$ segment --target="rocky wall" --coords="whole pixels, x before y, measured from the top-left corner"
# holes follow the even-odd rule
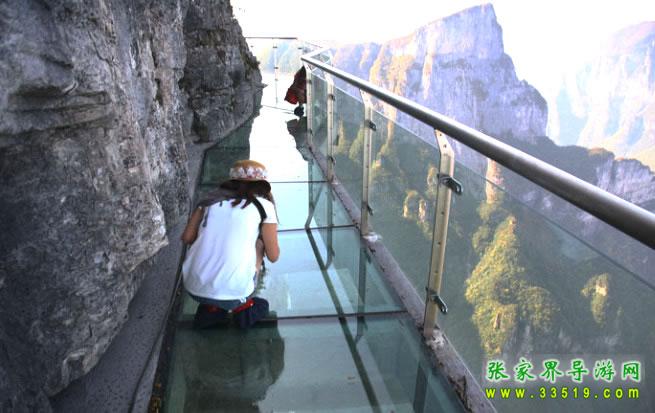
[[[187,63],[181,85],[190,93],[189,106],[192,118],[192,130],[203,141],[214,140],[237,127],[250,117],[255,108],[257,99],[253,100],[253,86],[261,85],[261,77],[255,57],[251,54],[239,27],[233,17],[229,1],[195,0],[190,3],[184,26],[184,32],[187,49]],[[229,9],[229,13],[222,12]]]
[[[188,123],[189,105],[211,114],[212,120],[205,125],[206,134],[215,138],[253,113],[253,92],[259,83],[257,70],[227,1],[149,0],[9,0],[0,2],[0,201],[0,411],[49,411],[48,398],[93,368],[127,318],[127,307],[147,272],[140,269],[169,241],[166,231],[187,215],[188,203],[187,145],[196,139]],[[211,38],[214,46],[198,54],[196,42],[187,50],[189,34],[201,31],[202,37]],[[220,83],[220,99],[211,99],[205,89]],[[201,15],[204,26],[196,24]]]

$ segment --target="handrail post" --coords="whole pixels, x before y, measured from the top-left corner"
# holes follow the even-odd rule
[[[435,134],[440,153],[439,174],[439,180],[437,188],[437,193],[430,265],[430,270],[428,280],[423,330],[424,337],[429,338],[433,337],[439,306],[444,303],[439,296],[443,274],[449,217],[452,189],[443,183],[441,177],[452,177],[454,173],[455,162],[454,153],[444,134],[439,131],[435,130]],[[445,312],[445,305],[441,310]]]
[[[361,95],[365,110],[364,113],[364,142],[363,149],[362,172],[362,191],[360,229],[362,235],[365,236],[370,233],[369,224],[369,216],[371,209],[369,202],[370,182],[370,172],[372,161],[372,137],[374,125],[372,120],[373,116],[373,108],[371,99],[369,95],[360,90]]]
[[[275,89],[275,102],[277,106],[278,104],[278,74],[277,53],[277,44],[275,40],[273,40],[273,47],[272,45],[273,53],[274,77]]]
[[[327,178],[328,182],[333,182],[334,178],[334,159],[333,155],[334,129],[334,109],[336,99],[335,94],[334,80],[332,76],[326,73],[327,91],[327,134],[327,148],[326,152],[327,160]]]
[[[305,67],[306,73],[306,108],[307,130],[307,140],[308,146],[313,148],[313,85],[313,74],[310,65],[306,63],[303,63]]]

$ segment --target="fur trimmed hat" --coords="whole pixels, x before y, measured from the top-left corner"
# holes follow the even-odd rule
[[[229,172],[230,179],[236,180],[255,181],[267,180],[268,176],[266,168],[263,164],[253,160],[239,160],[234,163]]]

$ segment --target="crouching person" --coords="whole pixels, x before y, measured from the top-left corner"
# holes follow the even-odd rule
[[[262,267],[264,254],[272,263],[277,260],[280,254],[277,235],[277,218],[274,201],[264,165],[252,160],[236,161],[230,171],[230,180],[223,182],[215,193],[199,203],[192,214],[182,235],[182,241],[190,245],[182,268],[184,286],[193,299],[199,302],[194,322],[194,327],[203,328],[218,324],[229,319],[230,314],[237,324],[244,329],[268,315],[268,301],[258,297],[253,297],[258,275]]]

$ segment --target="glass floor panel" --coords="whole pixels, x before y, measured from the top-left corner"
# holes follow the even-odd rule
[[[229,170],[236,160],[251,159],[263,163],[268,171],[268,182],[292,182],[325,181],[319,168],[312,159],[306,161],[294,147],[292,154],[288,150],[269,148],[260,148],[256,150],[245,147],[229,147],[215,146],[206,151],[200,185],[217,184],[229,179]]]
[[[294,106],[290,106],[291,111],[288,111],[265,107],[260,108],[260,114],[253,118],[221,140],[216,144],[222,147],[240,147],[271,148],[280,149],[282,148],[295,150],[297,146],[297,142],[289,132],[289,128],[296,128],[300,120],[291,112]]]
[[[246,331],[230,328],[207,330],[179,329],[176,334],[164,408],[166,412],[249,412],[254,411],[335,412],[440,412],[463,411],[447,382],[431,367],[428,356],[420,346],[421,340],[408,316],[369,316],[338,319],[281,320],[276,323],[262,323]]]
[[[274,264],[267,263],[267,271],[257,287],[256,295],[268,299],[270,306],[269,318],[332,315],[362,313],[404,311],[394,292],[390,290],[383,277],[364,252],[360,250],[358,231],[350,228],[311,230],[311,237],[306,231],[292,231],[279,234],[281,255],[279,260]],[[197,308],[197,303],[186,295],[180,320],[191,320]],[[320,254],[321,263],[317,260],[314,251]],[[327,249],[331,238],[333,248]],[[333,251],[328,258],[328,250]]]
[[[284,101],[284,98],[289,87],[293,83],[294,73],[283,73],[281,72],[277,74],[277,81],[274,73],[262,71],[262,82],[267,85],[264,92],[261,104],[265,107],[274,107],[293,114],[293,109],[297,106]]]
[[[296,116],[281,110],[262,107],[259,116],[250,120],[206,151],[201,180],[201,184],[217,184],[229,178],[229,168],[236,160],[245,159],[252,159],[263,163],[268,169],[270,182],[303,181],[324,180],[322,173],[314,161],[306,146],[301,134],[296,138],[289,131],[306,130],[306,119],[299,120]]]
[[[311,204],[314,210],[313,216],[309,223],[309,228],[328,226],[352,225],[352,221],[340,202],[339,202],[327,183],[319,182],[303,182],[299,183],[271,183],[272,190],[276,203],[278,215],[278,230],[304,229],[308,219]],[[203,199],[216,189],[216,185],[201,185],[197,191],[198,200]]]

